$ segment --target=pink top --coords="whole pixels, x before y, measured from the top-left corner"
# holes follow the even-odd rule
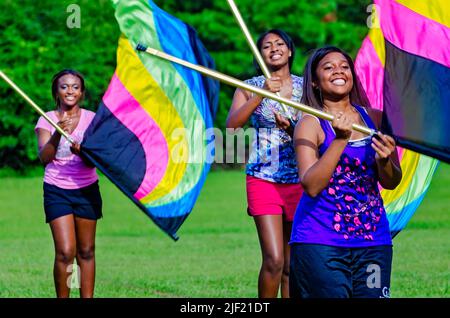
[[[73,154],[70,150],[70,144],[65,137],[61,137],[55,158],[52,162],[48,163],[45,168],[44,182],[65,189],[77,189],[88,186],[98,180],[96,169],[86,165],[79,156]],[[94,112],[82,109],[79,122],[77,126],[70,136],[80,144],[83,139],[84,133],[95,115]],[[35,128],[36,134],[38,128],[48,130],[52,135],[56,129],[41,116],[38,121]],[[54,110],[46,113],[46,115],[55,122],[59,121]]]

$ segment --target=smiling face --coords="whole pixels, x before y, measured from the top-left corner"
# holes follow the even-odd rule
[[[66,74],[58,79],[57,90],[57,96],[60,102],[60,106],[65,106],[72,107],[78,104],[81,99],[83,95],[81,80],[78,77],[71,74]]]
[[[261,54],[265,62],[269,67],[273,69],[277,69],[283,66],[288,65],[290,57],[292,53],[283,39],[279,35],[272,33],[268,33],[264,38],[262,42],[261,50]]]
[[[335,99],[344,97],[350,94],[353,87],[353,77],[350,65],[344,55],[338,52],[331,52],[324,57],[318,64],[316,69],[317,81],[312,85],[319,86],[324,98]]]

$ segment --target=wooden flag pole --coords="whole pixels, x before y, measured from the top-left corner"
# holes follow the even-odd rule
[[[75,142],[69,135],[50,118],[47,116],[45,112],[26,95],[15,83],[0,70],[0,77],[4,79],[14,90],[18,93],[43,117],[63,136],[71,143],[74,144]]]
[[[191,63],[155,49],[147,47],[139,43],[136,48],[138,51],[142,51],[165,60],[173,62],[197,71],[206,76],[216,79],[229,85],[243,89],[274,100],[304,112],[329,121],[333,121],[334,116],[330,114],[311,107],[279,96],[266,90],[246,83],[217,71],[198,65]],[[353,124],[351,129],[370,135],[376,134],[376,131],[364,126]]]
[[[247,41],[255,58],[257,62],[260,67],[263,74],[269,80],[272,76],[259,51],[255,44],[249,31],[234,1],[235,0],[227,0],[228,3],[241,29],[244,34]],[[292,119],[286,105],[282,103],[282,107],[285,114],[290,120],[292,125]],[[277,91],[276,95],[282,97]]]

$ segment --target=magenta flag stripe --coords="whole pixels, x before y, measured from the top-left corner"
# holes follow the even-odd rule
[[[437,62],[445,66],[450,67],[450,52],[448,45],[450,38],[450,29],[444,25],[419,14],[400,4],[390,0],[375,0],[375,4],[380,8],[380,20],[381,28],[385,38],[394,45],[405,51]]]
[[[355,62],[355,70],[372,107],[376,109],[383,110],[383,97],[384,75],[384,68],[379,56],[377,53],[369,36],[367,36],[364,40],[358,53]],[[403,155],[403,148],[397,147],[400,160]]]
[[[134,133],[142,145],[146,156],[146,172],[142,183],[134,196],[138,200],[149,194],[156,186],[160,181],[165,173],[168,161],[168,147],[165,138],[157,124],[141,106],[139,102],[133,97],[123,85],[115,72],[107,91],[103,97],[103,101],[105,105],[130,131]],[[151,148],[151,153],[147,152]]]
[[[363,42],[356,59],[355,63],[356,73],[364,88],[372,107],[376,109],[383,110],[383,92],[384,70],[383,65],[368,35]]]

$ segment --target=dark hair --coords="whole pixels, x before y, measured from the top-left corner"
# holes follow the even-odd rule
[[[301,99],[301,103],[305,104],[318,109],[323,109],[323,102],[320,89],[316,87],[313,87],[313,83],[317,81],[317,68],[320,61],[328,54],[334,52],[341,53],[346,59],[350,67],[353,78],[353,86],[350,92],[350,102],[370,109],[370,103],[358,77],[355,72],[354,64],[352,59],[345,51],[333,46],[328,46],[314,50],[310,56],[305,66],[303,77],[303,94]]]
[[[284,41],[291,52],[291,56],[289,58],[289,69],[291,69],[295,54],[295,44],[287,33],[279,29],[271,29],[261,34],[258,38],[256,45],[259,51],[261,51],[264,38],[269,34],[275,34],[277,35]],[[262,71],[256,59],[254,57],[253,62],[258,74],[262,75]]]
[[[81,91],[84,97],[85,88],[84,79],[84,78],[81,73],[71,69],[64,69],[53,76],[52,81],[52,96],[55,101],[57,107],[59,108],[59,99],[57,95],[58,89],[58,81],[62,76],[67,75],[69,74],[77,77],[80,79],[81,87]]]

